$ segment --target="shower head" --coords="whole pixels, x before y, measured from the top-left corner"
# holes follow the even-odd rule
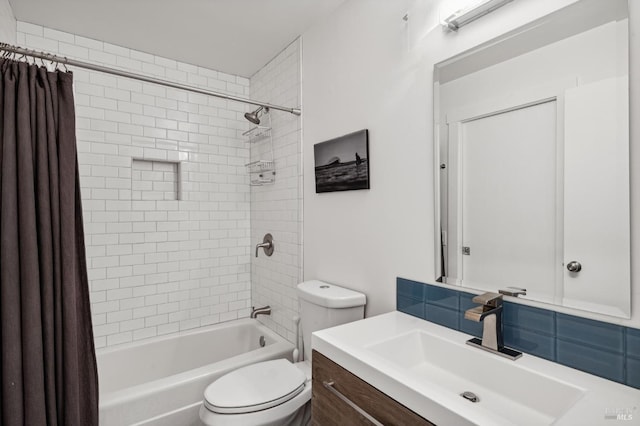
[[[245,113],[244,116],[247,120],[257,125],[261,124],[260,123],[260,120],[258,115],[260,111],[264,109],[265,108],[261,105],[258,109],[252,112]]]

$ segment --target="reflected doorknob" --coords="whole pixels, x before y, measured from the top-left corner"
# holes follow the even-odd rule
[[[567,270],[571,272],[579,272],[581,269],[582,268],[580,263],[576,261],[572,261],[567,264]]]

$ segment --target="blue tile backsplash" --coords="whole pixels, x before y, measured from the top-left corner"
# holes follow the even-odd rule
[[[503,318],[505,345],[524,352],[640,389],[640,330],[564,314],[553,311],[505,301]],[[397,310],[477,337],[482,336],[482,324],[464,319],[464,311],[476,305],[470,300],[476,295],[465,292],[398,278],[397,283]]]

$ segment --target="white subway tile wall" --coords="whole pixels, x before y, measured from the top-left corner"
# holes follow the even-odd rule
[[[16,20],[13,13],[11,6],[8,0],[0,0],[0,42],[3,42],[11,44],[16,44]]]
[[[95,341],[99,348],[248,316],[251,307],[250,270],[250,194],[249,179],[244,166],[250,159],[249,147],[240,134],[249,127],[242,114],[250,109],[243,104],[82,69],[74,69],[78,148]],[[78,59],[245,97],[250,95],[250,80],[18,21],[17,44]],[[291,236],[275,230],[283,245]]]
[[[276,172],[274,185],[251,186],[251,239],[253,246],[261,241],[265,233],[272,233],[276,250],[270,258],[261,251],[258,258],[252,257],[251,277],[253,306],[271,305],[272,316],[258,316],[259,320],[291,342],[295,342],[295,325],[292,318],[298,314],[298,303],[296,287],[302,278],[302,183],[301,118],[285,112],[270,111]],[[300,78],[301,52],[301,40],[297,39],[251,78],[251,97],[275,104],[297,107],[301,105],[301,82]],[[264,138],[251,145],[251,160],[271,159],[271,147],[268,140]]]

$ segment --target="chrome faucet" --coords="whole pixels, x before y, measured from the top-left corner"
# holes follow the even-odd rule
[[[493,350],[498,350],[504,346],[502,327],[502,315],[503,309],[502,304],[503,300],[502,295],[494,293],[484,293],[484,294],[476,296],[471,300],[475,303],[480,303],[481,305],[466,311],[463,318],[477,322],[483,322],[483,331],[482,346],[486,347]],[[495,316],[487,321],[484,320],[491,315]]]
[[[250,315],[250,318],[256,319],[258,315],[270,315],[271,313],[271,309],[269,305],[259,308],[252,307],[252,311]]]
[[[503,326],[502,322],[503,312],[503,296],[500,294],[489,292],[476,296],[471,300],[475,303],[480,303],[480,305],[466,311],[464,315],[464,319],[483,323],[483,335],[482,339],[474,338],[470,339],[467,344],[479,347],[486,350],[514,360],[520,357],[523,354],[504,346]]]

